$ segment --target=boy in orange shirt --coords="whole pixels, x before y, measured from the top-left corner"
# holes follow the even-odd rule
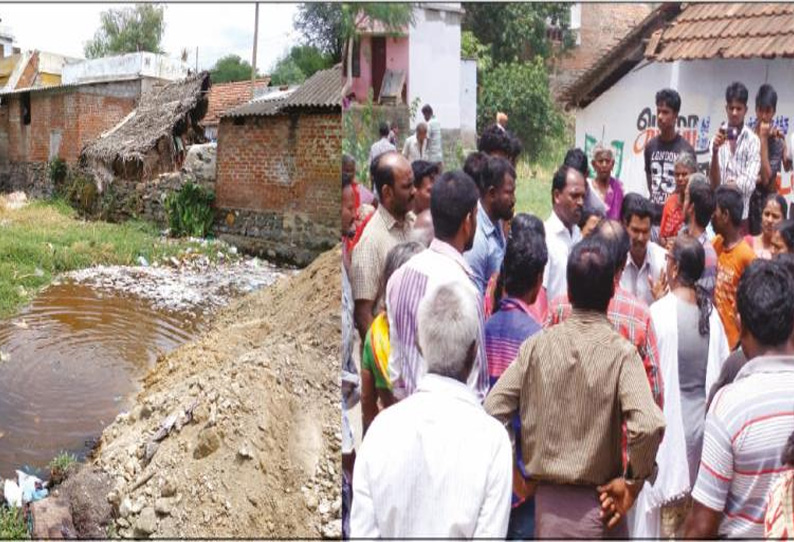
[[[736,294],[740,278],[746,268],[755,258],[754,251],[741,235],[741,228],[743,209],[743,196],[735,185],[721,185],[715,192],[716,207],[712,219],[712,225],[717,235],[713,241],[713,245],[718,258],[717,277],[714,294],[714,304],[723,322],[731,351],[737,346],[740,334],[737,319]]]

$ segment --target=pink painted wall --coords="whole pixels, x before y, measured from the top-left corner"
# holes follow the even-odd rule
[[[366,35],[361,37],[361,48],[360,77],[354,78],[352,88],[359,102],[365,101],[368,94],[368,90],[372,85],[372,45],[371,36]],[[409,38],[406,36],[393,38],[391,37],[386,37],[386,70],[403,70],[406,74],[406,86],[408,83],[407,79],[409,72]]]

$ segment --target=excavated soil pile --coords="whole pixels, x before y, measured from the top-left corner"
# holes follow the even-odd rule
[[[276,284],[237,301],[219,315],[212,330],[201,339],[162,357],[147,378],[132,410],[121,415],[105,429],[92,466],[111,476],[112,490],[101,497],[113,506],[115,522],[108,530],[123,537],[338,537],[341,533],[339,344],[340,340],[340,248],[322,254],[312,265],[294,276],[281,278]]]

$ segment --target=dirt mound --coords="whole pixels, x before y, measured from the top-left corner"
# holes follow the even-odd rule
[[[339,354],[340,326],[340,248],[322,254],[311,266],[291,277],[284,277],[272,286],[241,299],[220,314],[212,330],[204,337],[161,358],[147,378],[132,410],[119,416],[104,432],[93,465],[111,477],[113,489],[105,496],[114,509],[116,532],[122,536],[191,537],[298,537],[337,536],[341,535]]]

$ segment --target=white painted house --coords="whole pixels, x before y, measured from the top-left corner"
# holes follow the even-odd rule
[[[474,146],[476,119],[476,61],[461,59],[461,25],[464,12],[459,2],[442,3],[419,3],[414,5],[414,22],[398,36],[391,35],[378,25],[372,25],[363,31],[353,53],[353,81],[352,90],[358,102],[364,102],[371,87],[376,103],[380,96],[381,86],[388,72],[403,74],[405,83],[402,88],[401,103],[410,104],[418,99],[420,106],[430,104],[446,133],[453,137],[459,136],[464,146]],[[412,129],[422,118],[420,112],[409,122]]]
[[[779,95],[775,122],[792,140],[790,120],[794,112],[794,28],[787,22],[794,18],[794,4],[689,4],[667,3],[661,5],[562,94],[569,107],[576,108],[576,145],[589,150],[599,141],[612,145],[618,157],[614,172],[629,191],[647,194],[643,153],[647,141],[657,133],[655,111],[655,92],[667,87],[676,89],[683,99],[677,129],[695,148],[701,169],[706,170],[710,158],[708,147],[710,139],[725,119],[725,88],[734,81],[743,82],[749,91],[747,125],[755,124],[754,103],[757,90],[764,82],[773,85]],[[780,179],[780,194],[792,200],[792,174],[783,172]]]

